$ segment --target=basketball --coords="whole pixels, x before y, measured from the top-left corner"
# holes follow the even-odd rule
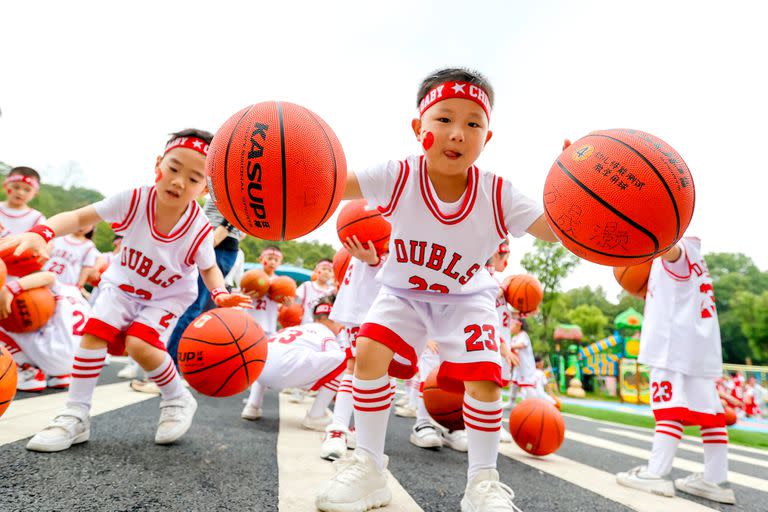
[[[528,275],[513,275],[505,291],[505,297],[508,303],[515,309],[521,313],[530,313],[536,310],[543,299],[543,290],[541,285],[535,277]]]
[[[725,421],[727,426],[730,426],[736,424],[738,419],[737,415],[734,409],[729,406],[725,406],[724,409]],[[0,397],[0,401],[2,400]]]
[[[680,155],[664,141],[648,133],[627,129],[613,129],[593,132],[570,145],[562,152],[551,168],[545,182],[544,193],[545,214],[551,228],[563,245],[577,256],[599,264],[613,266],[633,266],[648,260],[672,247],[683,235],[690,222],[694,210],[695,190],[691,173]]]
[[[292,304],[289,306],[281,305],[278,312],[278,321],[282,328],[286,328],[300,325],[304,314],[304,308],[299,304]]]
[[[47,259],[41,255],[36,256],[29,250],[23,252],[21,255],[15,256],[12,254],[16,247],[11,247],[0,252],[0,259],[2,259],[6,267],[6,274],[19,277],[22,277],[34,272],[40,271]]]
[[[46,286],[23,291],[13,298],[11,305],[11,310],[9,316],[0,321],[0,327],[10,332],[14,332],[18,333],[36,331],[46,324],[53,314],[55,307],[55,300],[52,292]]]
[[[540,456],[555,453],[564,441],[565,428],[562,414],[549,402],[540,398],[529,398],[519,403],[513,408],[509,418],[509,431],[518,446],[529,454]]]
[[[648,261],[640,264],[628,267],[614,267],[613,272],[616,279],[623,289],[630,294],[639,298],[644,299],[646,294],[650,271],[652,265],[652,261]]]
[[[246,293],[255,292],[259,298],[264,297],[269,290],[270,284],[269,276],[263,270],[257,269],[246,271],[243,275],[240,282],[240,290]]]
[[[276,276],[270,283],[268,293],[270,299],[276,302],[282,302],[285,297],[295,297],[297,288],[296,283],[292,278],[286,276]]]
[[[8,350],[2,345],[0,345],[0,418],[9,406],[15,395],[17,382],[17,368],[12,356]]]
[[[351,257],[350,253],[342,246],[333,257],[333,264],[334,274],[337,284],[341,286],[345,276]]]
[[[233,308],[217,308],[204,313],[195,319],[182,334],[178,349],[179,368],[187,382],[196,390],[208,396],[219,397],[231,396],[245,391],[260,375],[267,357],[267,337],[258,323],[242,310]]]
[[[337,219],[337,232],[341,242],[345,244],[347,239],[354,235],[367,249],[367,242],[372,241],[378,255],[388,252],[388,247],[391,230],[391,224],[374,208],[369,208],[366,199],[358,199],[350,201],[342,207]]]
[[[237,228],[255,237],[266,240],[285,240],[294,239],[316,230],[332,215],[341,200],[346,184],[346,161],[342,147],[332,129],[318,115],[303,107],[288,102],[270,101],[255,104],[241,110],[228,119],[216,133],[209,149],[206,165],[210,194],[222,215]]]
[[[0,259],[0,288],[5,285],[7,276],[7,268],[2,259]]]
[[[438,369],[434,369],[430,374],[423,384],[423,397],[425,406],[432,419],[444,427],[450,430],[461,430],[465,429],[463,417],[463,393],[457,393],[444,390],[437,385],[437,377]]]

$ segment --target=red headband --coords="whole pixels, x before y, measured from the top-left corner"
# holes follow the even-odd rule
[[[6,184],[18,182],[22,182],[32,187],[36,190],[40,189],[39,188],[39,181],[35,178],[31,176],[26,176],[18,174],[8,176],[3,183]]]
[[[324,261],[320,262],[318,262],[315,268],[315,270],[320,270],[323,268],[333,269],[333,265],[331,263]]]
[[[204,140],[196,137],[179,137],[169,141],[165,148],[164,154],[167,154],[171,150],[177,148],[185,148],[194,150],[205,156],[208,154],[209,146]]]
[[[315,307],[314,312],[315,315],[330,315],[332,308],[331,304],[327,303],[320,303]]]
[[[261,252],[260,256],[262,259],[267,257],[268,256],[274,255],[279,256],[282,260],[283,256],[283,255],[281,251],[273,249],[266,249]]]
[[[430,108],[437,103],[446,99],[459,98],[473,101],[482,107],[489,120],[491,108],[490,100],[486,92],[478,86],[467,82],[457,82],[449,81],[436,86],[428,92],[419,104],[419,110],[421,117]]]

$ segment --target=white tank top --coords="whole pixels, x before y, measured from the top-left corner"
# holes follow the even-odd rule
[[[337,351],[342,351],[336,337],[329,328],[319,323],[311,323],[284,329],[275,334],[269,341],[275,343],[289,344],[293,348],[299,348],[308,349],[316,352]]]
[[[530,338],[526,332],[522,331],[511,338],[510,344],[513,345],[517,343],[526,343],[523,347],[517,350],[520,363],[515,369],[515,379],[518,383],[533,384],[536,370],[535,362],[535,358]]]
[[[505,344],[509,345],[511,334],[511,312],[503,291],[496,298],[496,302],[495,304],[497,312],[499,325],[498,332],[499,336]],[[494,272],[490,268],[486,267],[498,284],[501,291],[502,289],[500,275]]]
[[[277,331],[277,320],[279,309],[279,304],[271,299],[266,294],[263,298],[253,298],[253,308],[245,310],[262,328],[269,337]],[[270,282],[276,278],[277,274],[269,276]]]
[[[640,342],[639,362],[653,367],[666,369],[697,377],[720,377],[722,373],[721,341],[712,280],[701,252],[700,239],[685,237],[678,244],[683,249],[679,261],[669,263],[660,258],[653,261],[649,277]]]
[[[357,178],[364,196],[372,206],[376,206],[392,225],[389,255],[378,277],[389,293],[411,299],[442,303],[454,303],[461,300],[461,296],[497,288],[498,284],[484,268],[486,262],[508,233],[520,237],[543,212],[540,204],[522,195],[510,183],[491,173],[480,171],[475,165],[468,169],[468,184],[462,198],[452,205],[440,202],[429,178],[425,157],[411,156],[401,162],[392,161],[357,174]]]
[[[50,271],[57,274],[57,280],[64,284],[73,285],[77,285],[82,268],[94,266],[99,253],[96,249],[94,244],[90,239],[79,240],[73,237],[67,236],[53,239],[53,248],[50,253],[51,257],[43,266],[43,270]]]
[[[352,257],[340,286],[329,318],[347,326],[358,326],[362,324],[365,317],[380,289],[380,282],[375,278],[387,256],[385,253],[377,266],[372,266],[356,258]]]
[[[5,237],[10,235],[23,233],[35,226],[44,222],[45,218],[41,212],[31,208],[22,210],[11,208],[4,203],[0,207],[0,237]]]
[[[216,264],[213,242],[212,227],[196,202],[191,202],[177,224],[167,235],[159,233],[155,227],[155,216],[156,188],[152,185],[126,191],[101,201],[94,205],[97,212],[105,221],[113,223],[115,233],[123,235],[119,256],[115,258],[102,276],[102,285],[113,286],[141,300],[147,300],[154,307],[158,307],[180,316],[198,295],[197,285],[198,268],[207,269]]]

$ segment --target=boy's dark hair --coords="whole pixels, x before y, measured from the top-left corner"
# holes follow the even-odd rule
[[[201,139],[207,143],[205,144],[210,144],[213,138],[213,134],[207,131],[192,128],[188,128],[177,132],[171,133],[168,143],[180,137],[192,137]]]
[[[92,238],[95,232],[95,228],[92,228],[91,230],[85,233],[84,234],[85,238],[89,239],[93,239]]]
[[[488,79],[483,75],[477,71],[466,68],[445,68],[434,71],[422,81],[418,91],[416,103],[417,107],[430,90],[441,83],[452,81],[458,81],[467,82],[483,89],[486,92],[492,108],[494,103],[494,91]]]
[[[34,169],[30,167],[22,166],[12,168],[9,172],[7,176],[18,175],[35,178],[39,183],[41,180],[39,173]]]
[[[328,314],[319,314],[315,313],[318,306],[322,304],[328,304],[333,305],[337,296],[334,294],[328,296],[322,297],[313,308],[313,320],[317,320],[324,317],[328,318]]]

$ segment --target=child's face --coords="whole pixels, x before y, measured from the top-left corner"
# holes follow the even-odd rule
[[[273,274],[276,269],[282,262],[282,257],[277,254],[269,254],[261,258],[264,271],[269,274]]]
[[[171,150],[157,160],[156,171],[158,178],[156,183],[157,193],[157,201],[170,206],[184,207],[189,203],[202,195],[206,191],[205,168],[205,156],[197,151],[186,148],[179,147]]]
[[[5,187],[7,195],[7,202],[10,207],[17,208],[25,206],[35,197],[37,190],[27,183],[19,182],[14,182],[6,185]]]
[[[321,282],[329,282],[333,277],[333,269],[326,266],[322,266],[318,271],[318,280]]]
[[[427,160],[432,169],[437,169],[447,174],[456,174],[463,173],[476,161],[492,134],[489,130],[488,121],[481,106],[470,100],[458,98],[452,98],[440,102],[428,109],[421,118],[413,121],[412,126],[417,137],[424,149]]]
[[[510,322],[510,327],[512,334],[517,334],[521,332],[522,328],[522,323],[520,319],[516,317],[513,317]]]

